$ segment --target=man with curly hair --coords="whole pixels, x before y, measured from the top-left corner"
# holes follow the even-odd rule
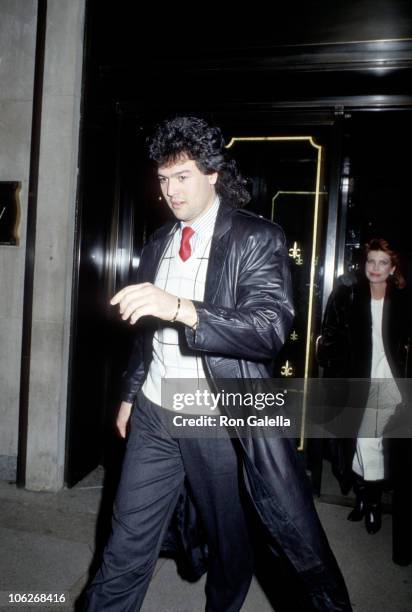
[[[173,408],[162,404],[161,385],[164,378],[206,379],[211,386],[219,379],[255,379],[271,377],[270,362],[282,346],[293,318],[291,288],[284,234],[280,227],[240,208],[250,199],[244,181],[225,148],[221,130],[196,117],[178,117],[160,124],[149,142],[149,155],[155,164],[162,194],[176,220],[154,233],[142,251],[137,284],[124,288],[111,301],[119,305],[122,318],[137,326],[136,342],[123,381],[122,401],[117,418],[117,428],[128,443],[113,513],[113,527],[100,570],[89,588],[87,610],[124,612],[140,609],[158,558],[164,536],[184,489],[194,505],[207,541],[206,611],[211,612],[239,612],[246,597],[254,571],[255,535],[252,526],[259,522],[267,548],[278,558],[280,554],[302,591],[302,610],[351,610],[344,582],[315,512],[307,479],[298,460],[293,441],[285,438],[232,438],[221,430],[216,436],[180,437],[169,426]]]

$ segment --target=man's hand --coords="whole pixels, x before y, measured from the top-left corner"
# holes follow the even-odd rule
[[[130,416],[132,407],[132,403],[127,402],[123,401],[120,406],[116,420],[116,427],[119,434],[122,438],[126,437],[127,430],[127,426]]]
[[[150,315],[165,321],[172,321],[176,315],[176,321],[180,322],[192,327],[197,323],[197,315],[196,310],[192,302],[186,298],[181,298],[180,308],[178,310],[178,297],[166,292],[150,283],[142,283],[140,284],[127,286],[115,295],[110,301],[111,305],[119,304],[121,316],[123,320],[129,320],[130,324],[135,324],[141,317]]]

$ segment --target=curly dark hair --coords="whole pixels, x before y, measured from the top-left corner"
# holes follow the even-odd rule
[[[207,174],[218,173],[218,178],[216,184],[216,191],[220,198],[234,207],[240,207],[246,204],[250,199],[250,195],[246,188],[246,181],[239,172],[236,161],[229,156],[224,145],[224,140],[220,129],[209,125],[206,121],[200,118],[189,116],[184,116],[166,120],[157,126],[154,133],[148,140],[149,155],[150,159],[160,166],[167,166],[175,163],[184,156],[194,161],[201,172]]]

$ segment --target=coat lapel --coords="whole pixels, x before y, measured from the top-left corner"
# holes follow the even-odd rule
[[[215,228],[209,255],[209,260],[205,288],[204,301],[213,303],[223,274],[225,262],[229,251],[228,246],[230,235],[230,231],[232,223],[231,215],[232,209],[221,202],[216,220]]]
[[[371,305],[371,300],[369,283],[360,281],[353,287],[353,306],[351,310],[351,320],[350,325],[353,350],[354,370],[351,374],[352,377],[369,378],[371,369],[372,359],[372,328]]]
[[[154,238],[148,256],[148,261],[145,267],[141,282],[149,282],[154,283],[162,258],[172,239],[177,226],[177,222],[172,223],[169,223],[160,229]]]
[[[399,297],[394,286],[390,281],[387,283],[383,307],[382,322],[382,336],[384,348],[388,362],[394,378],[399,378],[405,376],[405,372],[400,363],[400,345],[407,344],[405,328],[403,332],[401,327],[404,323],[404,318],[399,308],[397,297]],[[404,342],[401,341],[403,336]]]

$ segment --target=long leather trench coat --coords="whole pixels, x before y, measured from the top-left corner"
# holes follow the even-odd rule
[[[203,302],[194,302],[198,316],[198,325],[195,331],[185,327],[186,345],[202,354],[205,371],[211,385],[218,379],[249,379],[268,378],[271,374],[271,361],[283,344],[293,318],[290,276],[284,234],[280,227],[249,212],[229,207],[221,202],[212,240]],[[346,611],[351,609],[344,581],[314,508],[309,483],[297,456],[294,440],[280,437],[254,437],[250,436],[234,439],[241,461],[245,488],[253,508],[267,535],[267,544],[273,554],[283,559],[298,575],[312,610]],[[124,375],[122,399],[132,402],[145,379],[152,355],[153,321],[148,320],[145,326],[140,326],[128,368]],[[176,224],[161,227],[143,248],[137,282],[153,282],[161,259]],[[174,522],[181,530],[179,537],[191,559],[203,571],[195,528],[193,506],[187,506],[187,496],[176,510]]]

